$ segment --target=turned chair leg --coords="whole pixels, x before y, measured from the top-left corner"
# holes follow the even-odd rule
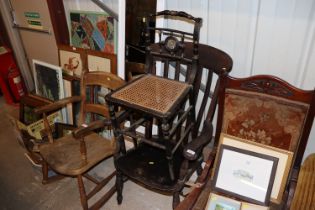
[[[88,204],[85,190],[83,181],[82,176],[83,175],[78,175],[77,178],[79,188],[81,203],[84,210],[88,210]]]
[[[180,191],[179,193],[178,191],[174,193],[173,196],[173,201],[172,206],[174,210],[180,202]]]
[[[42,161],[42,177],[43,175],[42,180],[42,184],[47,184],[48,182],[48,164],[44,161]]]
[[[117,196],[117,200],[118,204],[121,204],[123,199],[122,193],[124,181],[123,180],[123,176],[121,172],[117,171],[116,174],[116,184]]]

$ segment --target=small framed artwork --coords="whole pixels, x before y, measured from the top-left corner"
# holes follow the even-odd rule
[[[115,54],[106,53],[97,51],[90,50],[86,50],[87,56],[87,67],[89,71],[102,71],[111,73],[117,75],[117,58]]]
[[[242,202],[241,210],[267,210],[271,209],[267,206],[258,205],[250,203],[244,202]]]
[[[19,116],[19,120],[26,125],[28,125],[36,121],[41,119],[41,115],[38,115],[33,112],[34,108],[38,107],[52,103],[52,101],[43,97],[31,94],[27,94],[22,97],[21,96],[20,105]]]
[[[241,202],[222,196],[218,195],[214,193],[211,193],[206,207],[205,210],[240,210],[241,208]]]
[[[218,158],[217,167],[215,171],[213,183],[213,189],[218,192],[221,192],[249,202],[261,205],[268,205],[269,203],[272,187],[278,162],[278,158],[263,154],[226,145],[221,145],[220,148]]]
[[[293,154],[291,151],[284,150],[262,144],[248,140],[225,134],[221,134],[220,139],[219,145],[226,145],[242,149],[264,154],[278,158],[278,163],[276,171],[275,178],[271,193],[271,201],[276,203],[280,203],[283,195],[289,174],[289,171],[292,164]]]
[[[83,49],[78,48],[64,45],[58,45],[59,64],[61,67],[63,72],[68,75],[75,76],[80,78],[83,71],[85,67],[86,57],[85,50]]]
[[[64,98],[64,89],[62,75],[62,71],[61,67],[57,66],[37,60],[33,59],[33,70],[34,74],[35,88],[36,94],[37,94],[45,98],[55,101]]]

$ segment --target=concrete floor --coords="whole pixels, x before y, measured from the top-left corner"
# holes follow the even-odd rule
[[[76,210],[81,209],[79,194],[76,179],[68,178],[46,185],[41,185],[41,172],[40,168],[33,166],[24,154],[25,150],[18,142],[8,119],[8,114],[18,117],[18,108],[13,106],[8,106],[4,101],[3,97],[0,97],[0,210],[42,210],[46,209],[71,210]],[[126,181],[123,192],[124,199],[122,205],[117,205],[116,198],[116,194],[100,209],[107,210],[164,210],[171,209],[172,197],[156,193],[148,190],[130,181]],[[113,160],[110,159],[100,164],[90,173],[97,176],[101,176],[113,170]]]

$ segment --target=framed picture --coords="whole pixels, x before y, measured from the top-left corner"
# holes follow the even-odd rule
[[[288,177],[290,168],[292,164],[293,154],[292,152],[265,145],[255,142],[243,139],[225,134],[221,134],[220,139],[219,145],[227,145],[235,147],[242,149],[264,154],[272,156],[278,158],[278,165],[276,171],[274,183],[272,188],[271,197],[271,201],[276,203],[280,203],[282,199],[283,193],[284,192]]]
[[[63,72],[68,75],[75,76],[80,78],[83,71],[86,65],[85,66],[86,59],[85,50],[83,49],[78,48],[64,45],[58,45],[58,47],[59,65],[61,66]]]
[[[267,206],[257,205],[251,203],[243,202],[242,201],[241,210],[268,210],[271,209]]]
[[[33,110],[37,107],[38,107],[52,103],[52,101],[43,97],[31,94],[28,94],[21,97],[19,108],[19,121],[20,121],[26,125],[28,125],[36,121],[41,119],[41,115],[38,115],[33,112]]]
[[[262,205],[268,205],[278,162],[278,158],[263,154],[226,145],[221,145],[219,151],[217,166],[214,176],[213,185],[213,189],[216,191],[221,192],[246,201]]]
[[[117,23],[114,18],[103,12],[97,12],[75,11],[70,11],[70,41],[72,46],[99,51],[110,53],[115,53],[117,44]]]
[[[50,64],[37,60],[33,59],[33,70],[34,74],[35,88],[36,94],[37,94],[45,98],[55,101],[64,98],[64,89],[62,75],[62,71],[61,67]]]
[[[89,71],[102,71],[112,73],[116,75],[117,75],[117,59],[116,55],[102,52],[90,50],[86,50],[87,58],[87,67]]]
[[[206,207],[205,210],[240,210],[241,208],[241,202],[222,196],[212,193],[211,193]]]

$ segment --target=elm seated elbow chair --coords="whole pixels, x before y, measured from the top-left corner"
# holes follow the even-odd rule
[[[178,206],[177,210],[196,209],[205,207],[210,193],[214,191],[213,187],[213,181],[210,170],[217,171],[214,162],[218,150],[222,144],[220,137],[222,134],[234,137],[240,141],[252,145],[266,145],[264,147],[290,154],[286,166],[286,170],[283,174],[273,186],[270,201],[270,209],[289,209],[291,201],[294,195],[302,160],[314,118],[315,110],[315,90],[303,90],[295,87],[283,80],[274,76],[268,75],[258,75],[245,78],[234,78],[230,76],[222,77],[221,85],[219,93],[218,119],[213,152],[208,159],[207,166],[199,180],[200,187],[195,188],[191,194]],[[275,177],[277,180],[277,172]],[[234,196],[226,194],[228,196]]]
[[[100,181],[88,174],[89,170],[96,166],[101,162],[114,154],[116,149],[115,138],[108,139],[101,136],[95,131],[105,128],[110,131],[111,127],[107,106],[97,103],[93,103],[87,100],[86,92],[86,88],[93,87],[91,89],[101,86],[110,90],[114,90],[124,84],[124,81],[115,75],[104,72],[86,72],[82,77],[80,89],[81,95],[63,99],[56,102],[36,109],[35,112],[39,114],[43,113],[46,132],[48,133],[49,143],[40,145],[39,152],[43,159],[43,177],[44,181],[48,178],[47,173],[49,167],[57,173],[63,175],[77,178],[80,194],[81,202],[83,209],[98,209],[108,200],[115,191],[114,185],[108,192],[92,205],[88,205],[88,200],[105,186],[115,175],[115,171],[101,181]],[[71,135],[66,135],[57,139],[52,139],[51,131],[45,113],[62,108],[67,104],[80,101],[81,106],[79,116],[79,127],[73,130]],[[83,182],[83,176],[96,184],[95,188],[87,194]],[[85,125],[88,112],[95,115],[98,120]],[[98,116],[102,116],[104,118],[97,118]]]

